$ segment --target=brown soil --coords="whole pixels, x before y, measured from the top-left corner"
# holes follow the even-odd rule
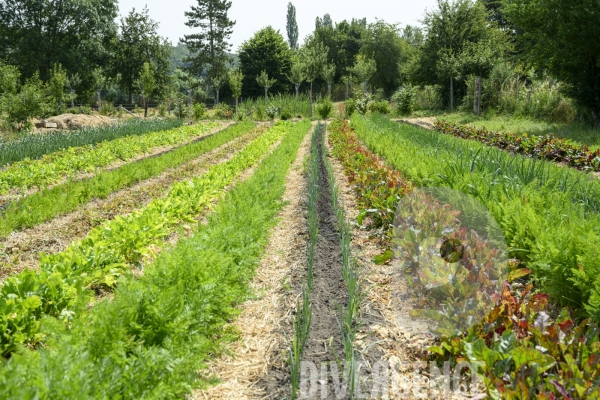
[[[297,297],[292,288],[301,285],[293,280],[293,276],[302,275],[305,268],[308,233],[306,217],[306,182],[303,171],[303,162],[309,150],[311,135],[307,135],[300,148],[296,159],[286,179],[286,189],[283,199],[287,204],[278,216],[281,221],[272,231],[271,238],[251,285],[252,290],[259,297],[248,301],[241,306],[242,311],[234,325],[240,336],[240,340],[233,343],[227,348],[227,356],[217,359],[209,366],[209,373],[222,379],[223,383],[203,391],[194,392],[195,399],[257,399],[276,398],[268,386],[265,378],[275,371],[283,382],[289,379],[289,370],[284,353],[287,349]],[[290,386],[285,384],[275,387],[285,396]]]
[[[309,336],[302,361],[313,362],[318,366],[323,363],[334,363],[345,359],[340,327],[341,311],[347,307],[348,295],[344,281],[341,250],[336,218],[333,208],[328,176],[322,157],[323,148],[319,147],[319,196],[317,200],[317,213],[319,220],[319,231],[316,245],[313,270],[314,274],[314,286],[311,294],[312,320]],[[260,383],[266,393],[265,399],[280,399],[289,397],[291,384],[289,364],[282,357],[287,355],[293,335],[293,319],[295,319],[296,307],[302,296],[302,288],[306,283],[306,273],[307,253],[305,251],[302,261],[304,268],[291,270],[291,281],[295,297],[290,316],[283,327],[287,333],[286,338],[279,350],[281,361],[271,365],[267,375]],[[332,395],[335,393],[331,378],[328,383],[329,388],[328,393]],[[308,244],[308,235],[303,240]]]
[[[127,214],[146,205],[154,199],[165,196],[172,185],[178,181],[202,174],[213,164],[225,162],[233,157],[238,151],[264,132],[267,127],[259,127],[249,133],[203,155],[194,160],[179,167],[167,171],[159,176],[142,182],[131,187],[114,193],[105,199],[92,201],[83,206],[78,210],[27,230],[14,232],[5,239],[0,240],[0,283],[10,275],[28,268],[34,269],[38,267],[40,252],[51,253],[57,253],[63,251],[74,241],[84,238],[90,230],[108,220],[112,219],[118,215]]]
[[[323,363],[329,363],[345,360],[344,348],[341,338],[341,328],[340,324],[342,311],[346,310],[348,302],[348,291],[343,279],[343,265],[337,219],[333,207],[329,178],[322,156],[326,150],[321,145],[321,135],[318,139],[319,147],[319,175],[318,179],[319,193],[317,204],[317,213],[319,221],[319,229],[315,252],[314,265],[314,287],[311,294],[311,301],[313,309],[312,322],[308,341],[304,353],[303,361],[314,362],[318,367]],[[328,393],[334,394],[333,382],[329,381],[331,385]]]

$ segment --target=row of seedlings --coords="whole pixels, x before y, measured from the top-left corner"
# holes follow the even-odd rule
[[[84,129],[74,132],[59,132],[51,134],[37,135],[29,135],[17,140],[0,142],[0,167],[26,159],[38,159],[45,155],[70,148],[91,145],[124,137],[142,135],[153,132],[161,132],[182,126],[181,120],[168,120],[152,119],[150,120],[135,120],[118,124]]]
[[[92,173],[115,164],[129,162],[138,157],[169,146],[178,146],[199,138],[221,125],[212,122],[193,126],[186,126],[164,131],[157,131],[144,134],[124,137],[91,145],[73,147],[45,155],[41,158],[33,160],[27,159],[16,162],[0,170],[0,194],[6,194],[18,190],[22,191],[32,188],[40,188],[57,184],[71,178],[76,178],[84,173]]]
[[[130,187],[140,182],[157,176],[171,168],[175,168],[195,159],[201,155],[213,150],[222,145],[247,133],[257,126],[251,122],[242,122],[219,132],[200,141],[187,144],[160,155],[125,164],[116,169],[102,171],[87,179],[71,181],[41,190],[28,196],[3,205],[0,215],[0,238],[7,237],[11,232],[22,229],[29,228],[48,221],[58,216],[72,211],[94,199],[103,199],[116,191]]]
[[[312,318],[311,294],[314,282],[314,274],[313,269],[314,265],[315,251],[319,229],[319,221],[317,211],[319,165],[318,164],[317,131],[314,130],[311,137],[311,150],[308,168],[308,210],[309,238],[307,266],[306,283],[302,288],[302,297],[297,306],[296,315],[293,325],[293,335],[291,347],[289,351],[289,363],[291,371],[291,398],[296,399],[299,393],[301,374],[300,368],[304,353],[305,348],[309,337]]]
[[[18,346],[24,344],[32,346],[43,342],[46,338],[40,331],[40,321],[44,316],[59,317],[65,313],[77,313],[82,311],[79,307],[88,303],[96,292],[112,291],[121,277],[130,275],[135,271],[145,272],[148,266],[165,245],[164,240],[182,222],[194,222],[205,209],[222,196],[225,188],[232,183],[242,172],[255,165],[290,129],[290,124],[284,123],[274,127],[254,141],[228,161],[214,165],[202,176],[176,183],[165,198],[155,199],[145,207],[125,216],[120,216],[92,230],[84,240],[75,243],[59,254],[40,255],[40,271],[26,270],[6,280],[0,291],[0,321],[4,322],[0,327],[0,355],[6,355],[15,351]]]
[[[337,320],[339,325],[343,348],[344,360],[339,359],[329,360],[329,362],[338,364],[346,364],[337,370],[343,370],[342,382],[337,382],[336,393],[346,393],[352,399],[357,388],[355,376],[357,365],[357,354],[354,347],[359,317],[358,313],[361,300],[360,277],[357,264],[351,253],[351,229],[343,209],[340,205],[338,191],[330,162],[327,158],[327,153],[324,145],[326,125],[319,123],[313,133],[311,144],[311,155],[308,168],[308,209],[309,239],[306,283],[302,291],[302,298],[298,305],[294,325],[294,335],[290,352],[289,361],[291,369],[291,396],[293,400],[300,395],[301,373],[300,368],[304,352],[310,333],[313,311],[311,297],[314,286],[314,274],[315,254],[319,232],[319,213],[317,208],[320,190],[327,190],[331,192],[331,204],[336,221],[337,234],[339,241],[342,264],[343,281],[348,291],[348,300],[346,306],[338,305],[339,313]],[[319,183],[320,165],[325,165],[326,175],[325,180],[329,183],[328,187],[322,188]],[[330,344],[333,348],[334,341],[332,337]],[[334,302],[339,299],[330,299]],[[335,351],[331,353],[335,356]]]

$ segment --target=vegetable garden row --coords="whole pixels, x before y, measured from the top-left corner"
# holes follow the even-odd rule
[[[460,336],[443,337],[439,343],[429,348],[429,359],[442,363],[449,360],[455,365],[462,360],[481,362],[479,372],[484,379],[488,395],[494,398],[597,398],[600,394],[598,386],[600,353],[599,332],[594,320],[598,318],[598,225],[598,216],[593,193],[597,193],[598,181],[581,173],[562,168],[547,162],[515,156],[480,144],[405,125],[399,125],[379,116],[366,117],[356,116],[349,122],[337,122],[332,125],[331,140],[335,154],[343,163],[363,210],[358,219],[382,240],[379,262],[384,263],[391,257],[390,240],[395,208],[401,197],[413,187],[426,186],[448,187],[470,194],[487,207],[500,224],[509,246],[511,272],[501,300],[483,321]],[[561,311],[556,305],[566,306]]]
[[[92,230],[84,240],[73,243],[64,253],[41,255],[39,271],[27,270],[3,282],[0,300],[2,354],[9,359],[0,371],[2,398],[64,397],[150,397],[163,398],[181,395],[200,382],[196,372],[210,355],[218,354],[223,343],[231,339],[225,325],[236,313],[235,305],[248,296],[247,284],[258,261],[270,227],[276,223],[275,215],[282,206],[283,179],[310,124],[278,123],[224,163],[213,165],[204,175],[174,184],[167,195],[128,215],[117,217]],[[188,144],[162,156],[151,158],[156,169],[177,165],[223,144],[253,129],[255,124],[243,123],[227,129],[199,142]],[[235,184],[242,173],[255,166],[251,177]],[[179,226],[193,223],[192,234],[184,235]],[[204,224],[196,222],[205,210],[212,210]],[[92,182],[105,172],[101,172],[92,178],[77,183]],[[174,233],[178,240],[175,245],[167,242]],[[137,163],[129,163],[111,172],[126,169]],[[8,206],[4,217],[12,215]],[[195,132],[207,131],[204,126]]]

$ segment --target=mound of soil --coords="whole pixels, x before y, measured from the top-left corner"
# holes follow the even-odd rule
[[[113,123],[112,119],[108,117],[100,115],[71,114],[70,114],[65,114],[56,116],[46,119],[45,122],[57,124],[57,129],[66,130],[74,130],[89,127],[96,127],[102,125]]]

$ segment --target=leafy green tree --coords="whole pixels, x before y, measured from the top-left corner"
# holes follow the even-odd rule
[[[125,18],[121,18],[119,35],[113,42],[114,51],[112,61],[107,69],[108,75],[115,79],[119,86],[128,92],[129,103],[133,103],[133,94],[135,87],[135,82],[139,79],[145,63],[152,63],[154,67],[157,93],[152,93],[160,98],[168,84],[170,46],[157,34],[158,24],[150,18],[147,7],[140,12],[136,12],[135,7]]]
[[[8,65],[4,63],[0,59],[0,95],[7,94],[13,94],[17,93],[18,85],[21,74],[16,66],[12,65]]]
[[[226,71],[226,66],[231,60],[227,53],[230,48],[228,41],[232,33],[235,22],[229,19],[228,12],[232,3],[226,0],[197,0],[198,4],[191,7],[191,11],[185,12],[187,19],[186,25],[191,28],[200,28],[200,32],[184,36],[183,42],[192,54],[186,61],[191,62],[190,69],[196,76],[202,76],[208,69],[208,78],[222,76]]]
[[[138,87],[143,98],[144,102],[144,118],[147,118],[149,98],[151,97],[154,92],[156,88],[156,82],[154,70],[153,65],[149,63],[144,63],[140,75],[138,82]]]
[[[65,70],[63,69],[61,64],[55,64],[50,73],[50,78],[47,85],[48,92],[51,98],[56,101],[59,110],[63,109],[62,108],[62,104],[64,99],[65,92],[65,88],[68,82],[67,74]]]
[[[341,79],[341,80],[344,84],[346,88],[345,95],[345,100],[348,100],[349,98],[350,88],[354,80],[352,76],[353,75],[344,75]]]
[[[335,81],[339,80],[353,64],[356,57],[359,53],[362,45],[362,38],[365,32],[367,26],[366,19],[357,20],[354,18],[351,22],[343,21],[334,25],[321,25],[320,28],[316,29],[313,35],[309,36],[305,44],[309,47],[313,43],[321,43],[329,48],[328,57],[328,62],[336,66],[336,72]]]
[[[527,51],[526,58],[539,68],[544,68],[555,77],[567,83],[566,92],[582,107],[590,112],[597,126],[600,126],[600,39],[600,5],[599,1],[583,0],[578,1],[556,0],[505,0],[503,11],[507,19],[516,26],[520,27],[524,32],[519,41]]]
[[[295,94],[297,98],[299,94],[299,89],[302,83],[306,80],[305,72],[305,67],[302,61],[300,56],[295,56],[292,61],[292,65],[290,71],[288,75],[288,79],[294,84],[295,88]]]
[[[334,82],[336,73],[336,66],[332,64],[329,64],[324,66],[322,75],[328,87],[328,97],[331,98],[331,92],[332,86]]]
[[[242,72],[238,69],[237,69],[230,72],[229,77],[229,84],[232,94],[235,99],[236,103],[236,114],[238,110],[238,100],[242,93],[243,85],[243,80],[244,76]]]
[[[263,70],[260,75],[256,77],[256,80],[259,85],[264,88],[265,94],[265,103],[268,99],[268,89],[274,85],[277,81],[277,80],[273,78],[273,79],[269,78],[269,75]]]
[[[424,84],[446,84],[446,76],[442,81],[438,75],[438,61],[444,54],[446,58],[458,58],[466,44],[470,42],[474,43],[488,38],[490,29],[494,29],[488,21],[488,12],[482,4],[471,0],[458,0],[454,1],[444,0],[438,0],[437,9],[427,12],[424,20],[424,24],[428,33],[424,43],[420,46],[418,63],[420,67],[415,72],[414,80]]]
[[[318,17],[316,19],[315,26],[316,30],[323,28],[333,28],[333,23],[330,14],[326,14],[322,17],[324,18]]]
[[[304,62],[306,80],[310,83],[310,117],[313,118],[313,82],[322,74],[324,65],[326,65],[329,48],[319,42],[314,43],[314,42],[302,49],[302,55]]]
[[[98,102],[98,110],[101,106],[102,101],[101,96],[101,91],[105,88],[107,81],[105,74],[104,76],[104,72],[101,68],[97,68],[92,71],[92,80],[93,88],[96,90]]]
[[[376,62],[373,60],[365,58],[359,55],[355,64],[351,71],[363,85],[363,94],[367,95],[366,94],[367,90],[367,83],[376,72],[377,70]]]
[[[71,73],[79,73],[83,80],[83,88],[91,87],[90,74],[94,67],[107,63],[109,52],[109,43],[116,33],[116,25],[114,21],[118,12],[118,0],[2,0],[0,4],[0,58],[18,67],[23,77],[32,77],[37,73],[42,80],[48,81],[53,65],[60,64]]]
[[[298,26],[296,18],[296,9],[294,5],[290,2],[288,3],[287,22],[286,29],[287,31],[288,41],[290,49],[294,50],[298,50],[298,41],[299,35]]]
[[[414,48],[419,48],[423,43],[425,39],[425,36],[421,28],[415,27],[410,25],[406,25],[402,30],[402,38],[407,45]]]
[[[286,76],[290,73],[292,61],[292,52],[281,33],[269,26],[257,32],[252,38],[241,44],[239,52],[240,69],[244,75],[243,90],[245,97],[256,97],[261,96],[264,88],[257,83],[255,77],[259,75],[264,71],[277,82],[272,86],[271,91],[277,93],[286,92],[288,88]]]
[[[394,25],[388,24],[382,21],[371,24],[365,32],[361,52],[367,59],[375,60],[376,70],[373,74],[372,81],[383,89],[387,96],[391,96],[397,89],[401,82],[400,66],[404,60],[405,54],[404,46],[405,47],[404,41],[401,37],[401,31]]]

